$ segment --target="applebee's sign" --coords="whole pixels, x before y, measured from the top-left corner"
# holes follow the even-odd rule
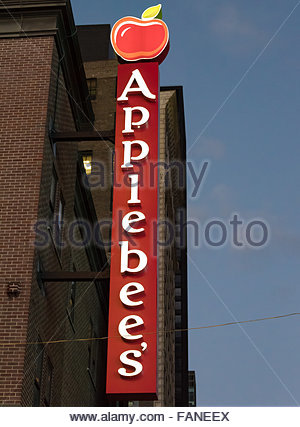
[[[117,93],[115,142],[115,181],[113,193],[113,209],[110,286],[107,377],[107,394],[117,399],[153,400],[157,399],[156,375],[157,355],[157,265],[156,249],[157,241],[158,178],[157,174],[159,115],[159,65],[166,55],[169,47],[169,35],[167,26],[161,19],[161,5],[146,9],[141,19],[130,17],[120,19],[113,27],[111,34],[111,41],[119,59]]]

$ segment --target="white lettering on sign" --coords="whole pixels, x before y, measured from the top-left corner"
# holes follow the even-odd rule
[[[135,360],[128,358],[128,355],[132,355],[133,357],[138,358],[142,356],[141,352],[137,350],[131,350],[123,352],[120,356],[120,361],[125,365],[126,365],[135,369],[133,372],[129,372],[124,368],[119,368],[118,371],[120,375],[126,377],[130,377],[135,376],[141,373],[143,369],[143,365],[139,362]]]
[[[131,224],[136,223],[145,219],[145,215],[141,212],[137,211],[132,211],[134,212],[130,212],[123,217],[122,224],[123,229],[128,233],[140,233],[144,231],[144,228],[135,228],[131,227]]]
[[[136,340],[141,338],[144,336],[141,334],[133,335],[128,332],[128,329],[130,329],[143,325],[144,323],[143,319],[139,316],[135,315],[129,315],[122,319],[120,323],[119,324],[118,330],[120,335],[126,340]],[[127,323],[130,322],[132,323]]]
[[[121,247],[121,273],[129,272],[130,273],[137,273],[141,271],[146,267],[147,263],[147,255],[142,251],[138,249],[134,249],[130,250],[128,249],[129,243],[126,241],[122,241],[119,243]],[[138,264],[136,267],[132,268],[128,267],[129,261],[129,256],[132,255],[137,255],[138,259]]]
[[[122,133],[127,134],[131,134],[135,132],[133,131],[132,126],[138,127],[138,128],[142,126],[148,122],[150,115],[149,111],[144,107],[140,106],[136,106],[138,107],[127,107],[123,108],[123,109],[125,113],[125,127]],[[140,120],[136,122],[132,122],[132,116],[134,111],[139,111],[143,114]]]
[[[132,74],[122,94],[122,95],[116,100],[120,102],[129,100],[128,99],[128,93],[134,93],[141,92],[145,97],[149,99],[153,100],[157,99],[155,95],[151,93],[146,83],[139,70],[135,69],[132,73]],[[132,87],[132,86],[135,81],[138,87]]]
[[[135,161],[142,160],[146,158],[149,152],[149,145],[144,141],[139,140],[135,140],[133,141],[123,141],[122,143],[124,146],[124,160],[123,164],[121,168],[125,169],[134,168],[130,161]],[[133,145],[138,145],[141,147],[141,151],[139,155],[132,157],[132,153],[131,155]]]
[[[141,202],[138,197],[138,193],[139,175],[137,174],[129,174],[128,177],[130,181],[130,188],[131,192],[130,195],[131,196],[127,203],[129,204],[127,205],[140,205],[141,203]]]
[[[142,305],[143,301],[133,301],[127,297],[130,297],[128,296],[139,294],[145,291],[143,285],[137,282],[132,282],[123,286],[120,292],[120,299],[123,304],[130,307]]]

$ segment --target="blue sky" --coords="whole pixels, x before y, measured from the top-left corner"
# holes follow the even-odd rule
[[[299,84],[300,66],[299,33],[300,5],[291,13],[297,4],[297,0],[236,1],[232,0],[166,0],[163,4],[163,17],[170,30],[171,50],[161,68],[161,85],[183,85],[184,91],[188,157],[199,171],[203,161],[208,159],[210,167],[198,197],[191,199],[192,183],[190,179],[188,194],[189,217],[198,221],[202,230],[206,222],[213,218],[218,218],[228,225],[233,213],[238,213],[246,222],[259,217],[268,223],[271,238],[268,245],[260,249],[246,247],[234,248],[230,243],[216,250],[204,244],[197,248],[193,246],[190,232],[189,263],[189,326],[192,327],[299,312],[300,288],[299,284],[300,224],[299,162],[300,158]],[[299,332],[300,316],[237,326],[191,331],[189,335],[190,368],[197,371],[197,404],[203,406],[294,406],[300,403],[299,358],[300,347]],[[157,3],[136,1],[72,0],[76,24],[112,23],[126,15],[139,17],[144,9]]]

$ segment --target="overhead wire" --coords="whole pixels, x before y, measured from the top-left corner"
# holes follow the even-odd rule
[[[186,332],[195,330],[210,329],[215,328],[235,325],[248,323],[263,322],[261,321],[280,319],[300,315],[300,312],[295,312],[282,315],[278,315],[260,318],[230,322],[222,323],[218,324],[195,327],[174,329],[164,330],[160,330],[152,332],[146,332],[142,335],[149,335],[164,334],[178,332]],[[120,338],[119,334],[118,336],[92,337],[94,338],[82,338],[66,339],[45,341],[31,342],[4,341],[0,341],[0,346],[10,346],[14,345],[19,346],[24,346],[41,344],[45,345],[54,344],[66,343],[95,341],[112,339],[116,338]]]

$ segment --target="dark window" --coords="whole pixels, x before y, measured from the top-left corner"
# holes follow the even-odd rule
[[[182,281],[182,278],[180,274],[176,274],[175,277],[175,284],[177,285],[181,285]]]
[[[181,302],[180,301],[176,301],[175,304],[175,310],[176,310],[180,311],[181,309]]]
[[[51,179],[50,191],[50,195],[49,202],[52,213],[53,215],[55,208],[56,191],[57,187],[57,176],[54,167],[53,167]]]
[[[69,316],[71,321],[74,327],[75,316],[75,312],[76,296],[76,282],[72,282],[71,285],[70,294],[68,312],[69,310]],[[73,271],[76,271],[75,265],[73,263]]]
[[[181,288],[175,288],[175,296],[177,297],[181,297]]]
[[[53,377],[53,367],[50,361],[49,357],[47,357],[46,373],[45,380],[45,393],[44,400],[45,406],[50,406],[51,402],[52,383]]]
[[[70,314],[72,322],[74,323],[75,304],[76,290],[76,282],[72,282],[71,284],[70,301]]]
[[[95,387],[96,384],[96,371],[97,351],[97,345],[96,334],[93,326],[93,322],[91,321],[90,320],[89,333],[89,337],[90,339],[88,347],[88,371]]]
[[[181,315],[175,315],[175,325],[176,327],[180,327],[181,325]]]
[[[39,256],[38,255],[37,264],[37,268],[36,266],[37,274],[37,279],[38,285],[43,296],[47,295],[46,294],[45,289],[45,285],[43,281],[41,279],[41,273],[45,272],[44,271],[44,268],[41,260]]]
[[[58,203],[57,222],[57,240],[59,252],[61,252],[62,243],[63,239],[63,228],[64,208],[64,200],[62,194],[60,194],[59,205]]]
[[[97,79],[95,78],[89,78],[91,79],[87,79],[87,83],[90,97],[91,100],[95,100],[97,95]]]
[[[57,155],[57,145],[55,141],[53,141],[52,144],[53,156],[56,157]]]
[[[34,385],[34,393],[33,406],[36,407],[40,406],[41,394],[41,388],[42,374],[43,366],[44,350],[44,346],[43,344],[39,342],[36,346],[35,368]],[[37,341],[41,341],[40,339]]]

